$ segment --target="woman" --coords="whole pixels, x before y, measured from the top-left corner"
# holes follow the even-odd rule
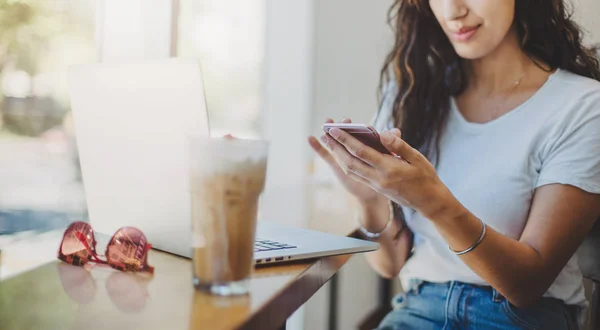
[[[381,131],[381,141],[396,157],[382,154],[362,144],[341,130],[332,130],[319,141],[313,137],[308,140],[315,151],[329,163],[346,188],[360,203],[360,225],[365,236],[380,243],[380,250],[367,256],[372,267],[384,277],[400,276],[405,292],[393,300],[394,310],[381,322],[380,329],[575,329],[581,327],[586,304],[580,272],[574,254],[600,214],[600,70],[595,53],[581,45],[581,32],[571,19],[562,0],[397,0],[391,9],[396,25],[396,41],[382,71],[384,98],[375,126]],[[409,256],[414,232],[414,248]],[[389,207],[390,201],[402,208]]]

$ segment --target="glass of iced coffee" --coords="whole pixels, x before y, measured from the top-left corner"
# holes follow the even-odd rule
[[[257,224],[257,215],[260,195],[264,190],[269,142],[260,140],[243,140],[226,137],[222,138],[210,138],[203,136],[190,135],[189,140],[192,231],[193,265],[194,284],[197,289],[220,295],[238,295],[248,293],[248,280],[254,266],[254,243]]]

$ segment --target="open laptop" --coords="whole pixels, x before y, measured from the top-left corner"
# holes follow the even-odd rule
[[[90,220],[95,230],[110,235],[122,226],[133,226],[142,230],[156,249],[191,258],[191,239],[190,200],[186,136],[187,132],[202,132],[209,136],[209,124],[200,67],[196,60],[170,59],[126,64],[92,64],[72,67],[69,72],[68,81],[79,154]],[[379,247],[377,243],[259,221],[254,255],[258,263],[270,263],[339,254],[373,251]]]

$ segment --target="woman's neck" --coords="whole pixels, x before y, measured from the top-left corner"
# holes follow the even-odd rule
[[[491,53],[480,59],[472,60],[467,63],[467,69],[469,73],[469,87],[480,91],[488,95],[504,94],[514,86],[515,81],[523,77],[531,66],[536,66],[523,51],[520,46],[516,32],[512,29],[503,42]]]

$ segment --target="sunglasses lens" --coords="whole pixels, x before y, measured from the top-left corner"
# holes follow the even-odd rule
[[[125,271],[140,271],[144,267],[145,257],[147,250],[147,240],[144,234],[138,229],[130,227],[126,227],[119,230],[112,238],[107,248],[107,258],[110,265],[114,268]]]
[[[89,251],[88,247],[93,247],[94,241],[93,232],[91,226],[84,222],[73,222],[66,230],[61,246],[61,256],[59,256],[62,260],[70,264],[80,266],[84,265],[89,260],[91,251]]]

